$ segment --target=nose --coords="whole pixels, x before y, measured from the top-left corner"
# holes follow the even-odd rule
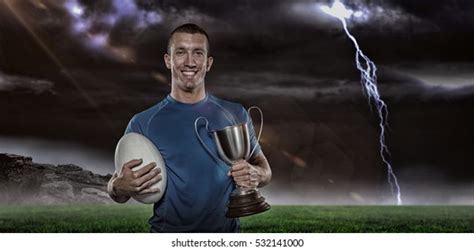
[[[187,55],[185,61],[185,66],[191,67],[195,67],[196,65],[196,63],[193,57],[192,53],[187,53]]]

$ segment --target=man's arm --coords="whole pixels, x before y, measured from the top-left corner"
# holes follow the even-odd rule
[[[124,203],[128,201],[131,196],[148,193],[160,192],[158,188],[151,188],[152,185],[158,182],[162,179],[161,174],[161,168],[156,168],[156,163],[153,162],[146,165],[141,169],[134,171],[131,169],[142,164],[142,160],[134,159],[124,164],[120,175],[115,173],[108,183],[107,190],[111,198],[118,203]]]
[[[254,166],[258,170],[259,176],[258,183],[258,187],[263,187],[270,183],[272,175],[272,172],[269,164],[268,161],[263,153],[264,152],[261,152],[253,158],[249,160],[249,163]]]
[[[119,203],[123,203],[127,202],[130,198],[130,196],[117,196],[114,190],[114,182],[117,178],[118,176],[116,172],[115,172],[112,177],[109,181],[107,187],[107,191],[109,195],[115,202]]]
[[[239,161],[234,164],[228,174],[230,176],[232,176],[237,185],[241,187],[263,187],[268,184],[271,180],[272,172],[269,164],[263,152],[262,152],[252,158],[248,162],[244,160]]]

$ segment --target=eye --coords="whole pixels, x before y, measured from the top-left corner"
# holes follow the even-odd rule
[[[198,51],[197,50],[196,55],[200,56],[204,56],[204,52],[200,51]]]
[[[180,50],[178,50],[174,53],[177,55],[183,55],[184,53],[184,51]]]

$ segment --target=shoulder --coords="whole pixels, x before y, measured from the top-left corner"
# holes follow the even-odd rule
[[[249,119],[247,111],[242,104],[235,102],[230,101],[210,95],[209,100],[226,114],[228,114],[225,116],[232,118],[231,120],[235,123],[240,123],[249,121]]]
[[[160,112],[169,102],[166,97],[164,99],[152,106],[138,113],[133,116],[132,120],[134,120],[142,122],[146,122]]]
[[[209,101],[230,111],[235,114],[239,114],[246,110],[245,109],[242,104],[235,102],[230,101],[217,97],[213,95],[209,95]]]
[[[169,102],[166,97],[156,104],[150,107],[145,110],[134,115],[130,120],[127,128],[126,133],[131,132],[137,132],[143,134],[144,134],[145,129],[147,126],[148,122],[160,112]]]

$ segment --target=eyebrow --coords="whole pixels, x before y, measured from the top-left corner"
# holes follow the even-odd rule
[[[206,51],[206,49],[204,48],[194,48],[191,50],[196,51]],[[183,47],[176,47],[175,50],[188,50],[187,48]]]

